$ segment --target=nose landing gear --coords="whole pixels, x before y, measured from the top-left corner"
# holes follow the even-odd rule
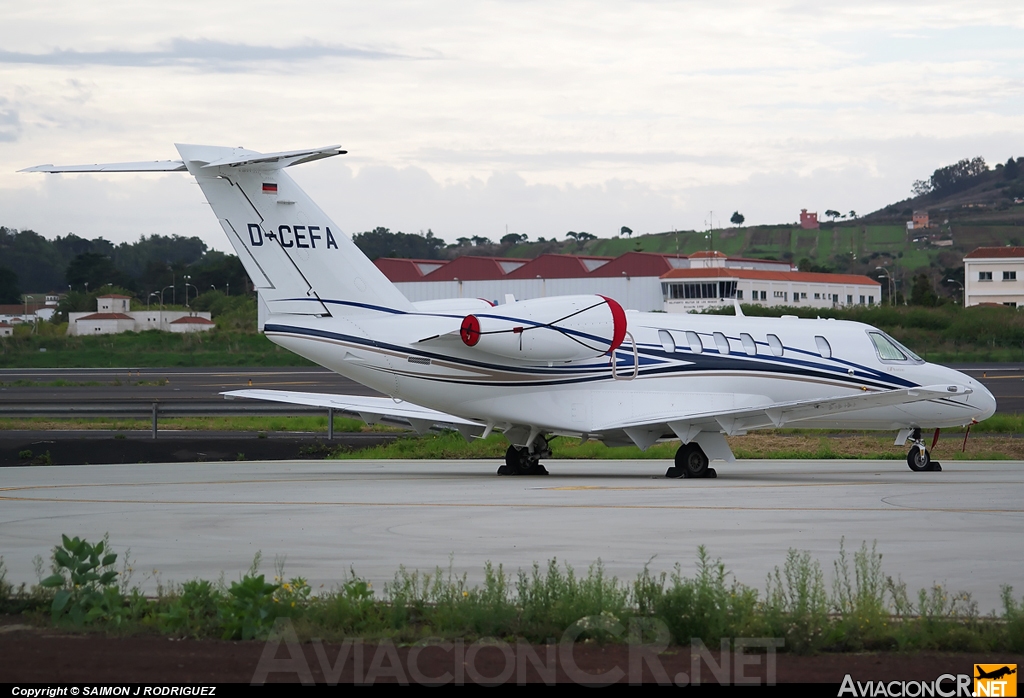
[[[675,456],[675,465],[666,471],[666,478],[717,478],[717,473],[715,469],[709,467],[709,459],[700,446],[695,441],[680,446]]]
[[[907,463],[911,470],[916,472],[933,471],[941,471],[942,469],[939,462],[931,460],[929,452],[924,442],[921,437],[921,428],[915,428],[912,433],[909,440],[912,445],[907,457]],[[938,438],[938,429],[934,440],[933,447]]]

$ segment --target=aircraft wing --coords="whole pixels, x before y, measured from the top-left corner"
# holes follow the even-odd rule
[[[775,403],[761,406],[713,412],[694,413],[686,415],[674,414],[654,415],[631,421],[610,422],[596,431],[622,430],[639,446],[645,449],[668,431],[675,433],[685,444],[702,431],[724,432],[729,435],[740,434],[750,429],[780,427],[789,424],[828,415],[950,397],[962,397],[973,392],[970,387],[954,385],[936,385],[885,391],[866,392],[859,394],[807,400]]]
[[[368,424],[385,423],[401,426],[409,426],[422,434],[434,427],[457,429],[465,435],[475,434],[483,430],[483,424],[414,404],[385,397],[372,397],[255,389],[244,389],[221,393],[228,399],[243,398],[265,400],[299,405],[329,408],[357,417]]]

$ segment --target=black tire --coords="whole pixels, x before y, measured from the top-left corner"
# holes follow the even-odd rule
[[[914,445],[910,450],[907,457],[907,463],[911,470],[917,472],[922,472],[930,469],[930,457],[927,451],[916,445]]]
[[[679,468],[684,478],[699,478],[706,477],[708,473],[709,460],[698,444],[692,442],[679,448],[675,456],[675,466]]]
[[[507,473],[515,475],[523,475],[548,474],[545,468],[539,463],[537,459],[531,457],[527,448],[510,445],[506,452],[505,459]]]

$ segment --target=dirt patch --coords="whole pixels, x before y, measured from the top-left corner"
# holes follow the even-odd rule
[[[155,635],[123,637],[73,633],[28,625],[22,618],[9,616],[0,620],[0,681],[12,683],[116,682],[120,684],[139,682],[212,683],[267,681],[297,682],[304,676],[316,682],[427,682],[432,679],[486,684],[507,674],[507,682],[628,682],[639,677],[645,682],[693,683],[691,649],[670,647],[661,652],[622,645],[573,644],[570,649],[562,646],[471,643],[415,647],[368,643],[364,644],[310,643],[290,645],[285,639],[269,644],[270,653],[264,658],[269,643],[179,639]],[[942,674],[973,674],[974,663],[1024,664],[1024,655],[935,653],[907,653],[826,654],[806,657],[780,653],[774,659],[775,683],[817,682],[839,685],[848,673],[856,681],[935,680]],[[768,682],[771,656],[754,652],[746,656],[715,651],[700,661],[700,679],[703,683],[734,682],[741,676],[756,684]]]

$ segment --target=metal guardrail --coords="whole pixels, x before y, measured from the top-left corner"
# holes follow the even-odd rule
[[[97,400],[55,404],[40,401],[0,402],[0,417],[45,417],[62,418],[125,417],[152,418],[152,438],[157,439],[159,417],[191,416],[196,417],[225,416],[283,416],[320,415],[326,412],[324,408],[311,407],[278,403],[262,403],[251,401],[228,400],[213,402],[192,400],[168,401],[101,401]],[[327,407],[328,427],[328,440],[333,439],[334,429],[334,410]]]

